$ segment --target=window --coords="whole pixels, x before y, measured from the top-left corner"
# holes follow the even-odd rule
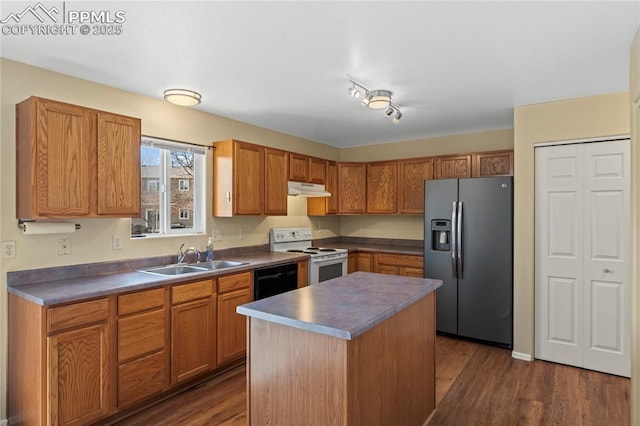
[[[151,137],[143,136],[141,150],[141,176],[142,182],[141,205],[142,217],[131,219],[131,235],[137,237],[204,232],[205,206],[204,184],[205,180],[205,148]]]

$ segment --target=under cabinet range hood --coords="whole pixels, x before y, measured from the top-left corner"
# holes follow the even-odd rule
[[[300,182],[288,181],[288,195],[295,196],[300,195],[310,197],[328,197],[332,195],[329,192],[325,191],[325,186],[320,184],[316,184],[306,183]]]

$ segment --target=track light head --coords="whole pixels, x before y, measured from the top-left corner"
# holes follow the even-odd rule
[[[385,118],[389,117],[394,113],[395,109],[393,107],[389,107],[385,112]]]
[[[367,92],[365,97],[363,98],[362,103],[365,106],[369,106],[370,102],[373,97],[373,93],[371,92]]]
[[[393,123],[395,124],[399,123],[400,120],[402,116],[402,113],[398,110],[396,113],[395,118],[394,116]]]
[[[355,84],[350,88],[349,88],[348,92],[352,97],[356,98],[360,97],[361,93],[355,86]]]

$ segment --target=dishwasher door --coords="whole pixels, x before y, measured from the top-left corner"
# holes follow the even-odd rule
[[[254,270],[254,300],[257,300],[272,296],[292,290],[297,289],[297,263],[289,263],[291,264],[280,265],[262,268]]]

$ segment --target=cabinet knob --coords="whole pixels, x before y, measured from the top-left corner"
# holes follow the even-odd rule
[[[603,271],[604,273],[608,273],[613,272],[607,268],[604,268]]]

